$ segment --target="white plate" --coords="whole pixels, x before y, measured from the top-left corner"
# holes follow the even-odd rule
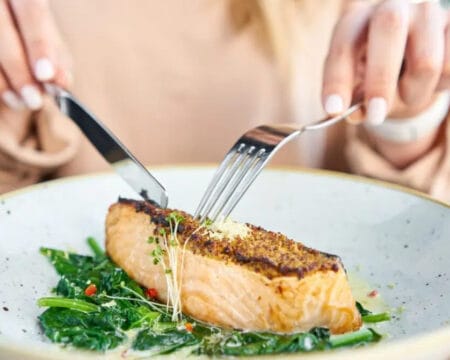
[[[381,327],[381,331],[389,333],[391,337],[376,345],[353,351],[366,358],[384,356],[398,357],[404,354],[428,357],[432,354],[442,356],[450,354],[450,214],[449,206],[409,191],[355,177],[320,171],[280,170],[264,171],[233,213],[235,219],[257,224],[271,230],[280,231],[315,248],[340,255],[347,269],[365,280],[380,291],[386,304],[394,310],[395,319]],[[39,329],[36,318],[41,311],[35,304],[39,297],[48,295],[57,278],[52,268],[37,250],[42,246],[86,252],[85,237],[90,236],[103,240],[105,214],[109,205],[119,196],[136,197],[123,181],[111,173],[65,179],[42,184],[0,197],[0,357],[21,359],[61,357],[63,352],[66,358],[87,356],[87,353],[64,350],[46,340]],[[170,195],[170,207],[193,211],[212,174],[212,167],[169,167],[155,170],[156,176],[165,184]],[[312,356],[345,357],[349,353],[340,351],[332,353],[317,354]],[[404,311],[398,315],[395,310],[403,305]]]

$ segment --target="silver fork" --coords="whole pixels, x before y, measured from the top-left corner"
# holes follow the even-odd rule
[[[207,218],[213,221],[228,216],[264,167],[280,148],[293,139],[306,131],[322,129],[342,121],[350,115],[361,108],[362,104],[360,101],[338,116],[330,116],[313,123],[299,127],[294,124],[278,125],[264,125],[253,128],[242,135],[226,155],[212,179],[195,212],[195,217],[202,222]]]

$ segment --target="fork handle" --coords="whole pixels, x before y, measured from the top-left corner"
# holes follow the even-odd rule
[[[362,108],[363,104],[362,102],[359,102],[351,106],[345,111],[342,113],[338,115],[332,116],[328,116],[318,121],[308,125],[305,125],[302,130],[306,131],[309,130],[315,130],[325,128],[332,125],[337,123],[345,119],[352,114]]]

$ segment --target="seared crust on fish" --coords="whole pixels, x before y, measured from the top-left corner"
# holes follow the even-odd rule
[[[178,264],[180,277],[182,310],[186,314],[203,321],[220,326],[249,330],[282,332],[307,331],[316,326],[328,327],[332,333],[342,333],[358,329],[361,325],[361,318],[352,295],[342,263],[338,257],[311,249],[282,235],[248,224],[246,233],[229,238],[206,227],[182,211],[176,211],[185,218],[178,228],[177,237],[184,254],[180,250]],[[160,209],[147,202],[122,199],[117,203],[111,206],[106,221],[106,247],[108,255],[134,279],[145,287],[158,289],[159,301],[167,302],[167,291],[166,276],[160,264],[154,264],[151,255],[156,245],[147,240],[169,229],[167,217],[173,210]]]

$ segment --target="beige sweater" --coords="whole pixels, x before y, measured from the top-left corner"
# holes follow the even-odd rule
[[[305,123],[321,118],[320,92],[322,68],[333,26],[337,18],[339,2],[334,0],[322,0],[322,17],[305,17],[307,31],[302,38],[304,50],[298,57],[299,64],[290,96],[273,62],[258,45],[252,28],[237,33],[230,23],[227,2],[222,0],[167,1],[115,0],[54,0],[53,5],[55,16],[72,54],[75,66],[75,84],[71,90],[102,120],[106,123],[142,162],[149,165],[220,161],[231,144],[246,130],[258,124],[291,121]],[[109,167],[70,121],[60,114],[48,98],[44,110],[34,113],[15,113],[0,104],[0,194],[47,178],[103,170]],[[368,143],[359,128],[342,124],[323,132],[305,135],[282,150],[273,162],[348,171],[406,185],[427,192],[444,201],[450,201],[450,146],[446,143],[450,137],[450,126],[443,126],[440,140],[432,150],[406,169],[398,170],[381,157]]]

